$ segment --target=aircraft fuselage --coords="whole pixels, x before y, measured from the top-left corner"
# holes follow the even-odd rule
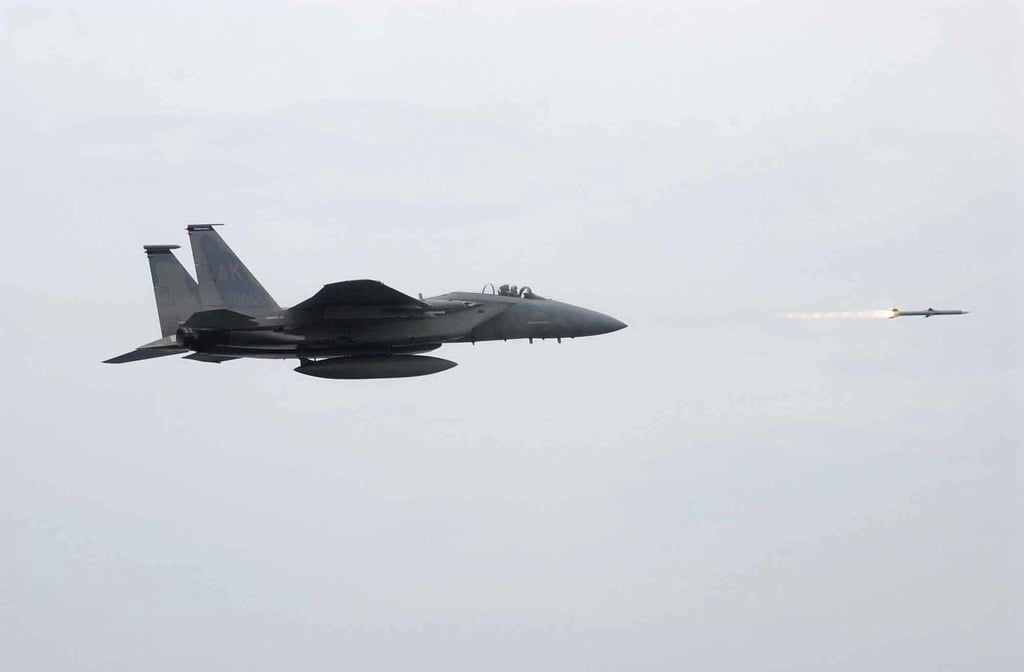
[[[625,324],[607,315],[569,304],[546,299],[505,296],[481,293],[455,292],[422,300],[428,306],[422,310],[370,306],[343,310],[328,308],[319,311],[287,310],[254,318],[258,324],[246,329],[194,329],[186,326],[178,329],[176,341],[181,345],[198,352],[235,357],[283,358],[311,358],[387,354],[411,354],[431,351],[446,343],[523,339],[561,339],[604,334],[624,328]]]

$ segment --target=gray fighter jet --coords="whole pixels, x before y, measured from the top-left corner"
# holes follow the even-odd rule
[[[105,363],[122,363],[186,353],[185,359],[218,363],[245,357],[300,360],[297,372],[322,378],[349,379],[409,377],[436,373],[457,365],[452,361],[421,355],[445,344],[514,339],[560,339],[603,334],[625,328],[625,323],[604,314],[540,297],[528,287],[486,285],[481,292],[455,292],[429,298],[414,298],[374,280],[350,280],[328,284],[310,298],[290,308],[281,308],[222,239],[211,224],[187,226],[198,279],[194,280],[173,254],[178,245],[146,245],[162,337]]]

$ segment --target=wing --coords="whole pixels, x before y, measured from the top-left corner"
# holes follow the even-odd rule
[[[420,311],[429,308],[425,303],[374,280],[352,280],[328,284],[313,296],[293,307],[292,311],[307,312],[318,312],[326,309],[343,310],[347,307],[374,307],[404,309]]]
[[[259,326],[258,322],[247,315],[226,309],[215,309],[193,313],[181,326],[194,329],[229,330],[236,330],[251,329]]]

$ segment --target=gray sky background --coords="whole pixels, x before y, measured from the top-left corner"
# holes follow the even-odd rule
[[[5,363],[0,463],[0,668],[15,669],[591,670],[595,669],[1012,670],[1024,664],[1020,349],[1022,164],[1021,5],[1001,2],[735,3],[369,3],[300,5],[96,3],[69,8],[5,3],[0,11],[0,205],[8,244],[2,274]],[[629,330],[575,342],[444,347],[459,368],[424,379],[354,382],[316,380],[292,374],[293,362],[239,361],[218,366],[166,359],[113,367],[98,362],[159,336],[143,243],[186,243],[185,224],[226,221],[222,234],[282,305],[297,303],[328,282],[365,276],[428,295],[508,281],[622,318]],[[967,318],[803,321],[779,319],[780,312],[883,309],[969,308]]]

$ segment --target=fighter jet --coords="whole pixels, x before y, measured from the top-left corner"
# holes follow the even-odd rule
[[[299,359],[298,373],[329,379],[399,378],[432,374],[457,366],[453,361],[421,355],[447,344],[516,339],[561,339],[606,334],[628,326],[608,315],[542,297],[527,287],[486,284],[481,292],[454,292],[430,298],[414,298],[375,280],[359,279],[327,284],[314,295],[291,308],[281,308],[214,229],[215,223],[187,226],[198,283],[174,256],[177,245],[144,245],[150,267],[162,337],[104,363],[123,363],[186,353],[185,359],[216,364],[240,358]]]
[[[927,318],[932,316],[951,315],[961,315],[968,314],[970,311],[956,310],[938,310],[930,308],[924,311],[901,311],[893,307],[888,319],[894,319],[898,317],[915,316],[923,316]]]

